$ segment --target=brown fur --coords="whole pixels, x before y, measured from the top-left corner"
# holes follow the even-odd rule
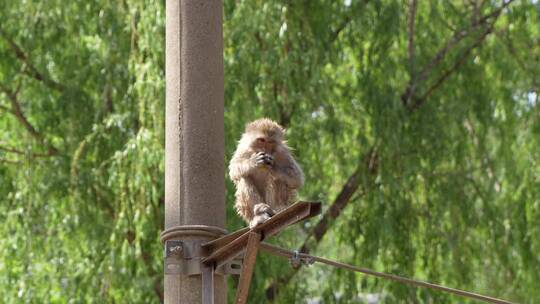
[[[285,130],[278,123],[266,118],[262,118],[247,124],[245,131],[231,160],[229,167],[229,174],[236,187],[236,198],[235,207],[240,216],[252,227],[264,221],[276,211],[284,209],[295,199],[298,189],[303,185],[304,179],[302,171],[292,156],[289,148],[284,140]],[[257,155],[261,151],[273,157],[273,165],[265,165],[257,164]],[[260,144],[261,138],[265,142]]]

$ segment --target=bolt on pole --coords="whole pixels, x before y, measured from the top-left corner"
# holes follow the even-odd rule
[[[199,243],[210,241],[224,234],[225,220],[224,103],[223,68],[222,6],[221,0],[166,0],[166,130],[165,173],[165,230],[162,239],[180,244],[172,247],[170,254],[192,260],[199,259],[197,248]],[[166,304],[187,303],[201,303],[203,293],[202,272],[209,273],[207,269],[200,269],[196,267],[181,271],[169,270],[164,279],[164,299]],[[214,274],[211,278],[206,277],[205,282],[213,283],[213,303],[226,303],[226,286],[224,274]],[[185,267],[183,263],[171,266]],[[182,250],[177,246],[185,246]]]

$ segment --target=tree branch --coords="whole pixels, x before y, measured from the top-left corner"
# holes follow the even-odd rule
[[[17,119],[24,127],[31,136],[39,142],[43,144],[45,143],[45,138],[35,128],[28,120],[24,114],[21,106],[18,100],[17,94],[19,89],[13,91],[8,88],[0,83],[0,89],[8,98],[11,104],[11,109],[9,113],[13,114]],[[47,144],[48,148],[48,152],[49,156],[58,155],[58,150],[53,145]]]
[[[306,237],[304,242],[300,250],[302,252],[310,252],[309,243],[310,239],[313,238],[316,246],[322,239],[330,227],[330,225],[341,213],[350,202],[351,198],[358,189],[360,185],[360,179],[362,172],[367,169],[371,176],[376,176],[378,171],[376,147],[374,145],[363,158],[364,162],[359,164],[354,173],[350,176],[337,197],[327,211],[323,215],[320,221],[314,227]],[[281,287],[286,285],[294,276],[297,270],[293,269],[274,280],[266,290],[266,297],[270,300],[274,299]],[[411,112],[417,110],[423,103],[418,103],[415,107],[411,108]],[[449,50],[448,43],[443,49],[445,54]],[[437,57],[442,55],[440,50],[435,59],[439,60]],[[410,88],[408,87],[402,96],[404,96]],[[449,77],[445,76],[443,80]]]
[[[21,155],[29,155],[32,157],[48,157],[53,156],[50,152],[48,153],[27,153],[24,151],[16,149],[15,148],[3,145],[0,145],[0,150],[10,153]]]
[[[403,104],[410,109],[418,107],[418,100],[411,104],[410,100],[414,98],[418,84],[426,80],[432,72],[443,60],[449,52],[453,49],[465,38],[477,29],[485,26],[489,29],[493,27],[502,10],[512,3],[514,0],[503,1],[501,6],[495,9],[490,13],[486,14],[475,23],[473,23],[467,28],[457,33],[448,41],[439,50],[429,63],[424,66],[416,79],[410,81],[405,91],[401,96]],[[486,34],[484,31],[481,36],[480,43],[484,40],[486,36],[491,30]],[[441,84],[454,70],[453,70],[441,80]],[[478,40],[474,44],[471,50],[475,48],[480,44],[476,45]],[[487,22],[494,17],[496,19],[490,23]],[[457,61],[466,59],[461,57]],[[439,83],[435,88],[435,89],[441,85]],[[466,51],[467,55],[471,51]],[[455,68],[459,67],[460,63]]]
[[[18,100],[17,93],[11,90],[2,84],[0,84],[0,89],[8,98],[10,102],[12,107],[11,112],[23,125],[30,135],[41,142],[43,138],[30,123],[24,115],[22,109]]]
[[[410,78],[413,79],[415,78],[414,65],[414,31],[415,19],[417,8],[417,0],[410,0],[409,3],[408,26],[408,50],[409,70]]]
[[[143,249],[141,253],[142,258],[148,271],[149,277],[154,278],[154,281],[153,288],[156,295],[159,299],[161,304],[162,303],[164,302],[164,296],[162,283],[161,278],[162,278],[160,274],[159,274],[154,270],[152,266],[153,262],[152,259],[153,255],[147,250]]]
[[[0,37],[7,41],[7,42],[14,53],[16,58],[23,62],[25,67],[23,71],[25,74],[41,82],[47,86],[53,89],[61,92],[65,90],[65,87],[59,83],[47,77],[37,70],[37,69],[31,62],[27,55],[17,43],[13,40],[0,28]]]
[[[0,146],[0,150],[2,150],[6,152],[18,154],[22,155],[26,154],[24,152],[13,148],[1,145]]]
[[[361,10],[361,8],[349,8],[349,12],[335,30],[331,32],[330,36],[329,41],[330,44],[334,42],[339,36],[339,35],[348,25],[353,20],[352,16],[352,12],[355,12]],[[370,0],[365,0],[363,3],[364,5],[368,3],[369,1]]]
[[[376,176],[378,169],[378,159],[376,145],[363,156],[363,161],[359,163],[355,170],[349,178],[332,204],[325,212],[322,217],[308,234],[299,250],[301,252],[306,253],[310,252],[309,242],[313,237],[315,245],[319,243],[330,228],[330,224],[341,214],[359,188],[362,180],[362,176],[366,171],[372,176]],[[274,280],[266,290],[266,296],[268,300],[273,300],[281,287],[287,284],[294,276],[297,272],[299,267],[288,272]]]
[[[306,237],[301,249],[302,252],[309,252],[311,249],[309,243],[310,239],[314,239],[312,247],[317,245],[322,239],[333,223],[351,201],[351,197],[359,190],[362,175],[366,170],[372,178],[378,174],[378,159],[377,146],[375,145],[364,155],[363,160],[349,177],[331,206],[327,210]],[[509,5],[513,0],[503,2],[503,5],[491,13],[481,18],[478,23],[465,30],[458,33],[444,45],[431,61],[424,67],[423,72],[426,76],[438,65],[449,51],[475,28],[480,24],[484,24],[488,20],[499,15],[503,8]],[[488,28],[474,44],[459,58],[453,68],[443,74],[427,92],[423,97],[427,98],[455,70],[468,55],[471,50],[479,46],[492,29],[495,22],[493,20]],[[266,298],[273,301],[281,288],[287,284],[296,274],[297,270],[292,269],[274,280],[266,290]],[[402,95],[402,98],[408,94],[411,88],[411,83]],[[414,111],[421,107],[422,103],[417,103],[410,111]]]
[[[21,162],[20,161],[16,161],[7,159],[0,158],[0,163],[15,164],[21,164]]]
[[[531,82],[533,90],[537,90],[540,88],[540,84],[537,79],[538,77],[536,72],[531,70],[526,64],[520,57],[511,37],[510,36],[510,32],[507,30],[503,30],[502,33],[496,32],[497,36],[504,35],[501,38],[508,51],[512,57],[516,60],[516,62],[521,69],[523,71],[528,74],[531,74]],[[528,46],[523,46],[526,48]]]
[[[429,87],[426,92],[419,99],[415,100],[415,102],[411,107],[416,108],[431,96],[436,89],[440,87],[447,78],[453,73],[462,65],[473,50],[480,46],[487,36],[488,34],[492,32],[493,26],[489,26],[482,34],[470,47],[466,49],[463,53],[456,61],[451,68],[443,72],[443,73],[434,84]]]
[[[480,11],[484,4],[485,4],[485,0],[468,0],[469,4],[470,5],[472,9],[471,18],[471,22],[472,24],[477,23],[480,15]]]
[[[345,18],[331,34],[329,39],[330,43],[331,43],[336,40],[339,36],[339,35],[345,28],[350,22],[352,19],[350,15],[346,15]]]
[[[9,113],[12,113],[11,109],[8,108],[2,105],[0,105],[0,110],[2,110]]]

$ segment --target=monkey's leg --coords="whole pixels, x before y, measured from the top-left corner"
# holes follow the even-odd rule
[[[274,210],[268,205],[264,201],[254,184],[248,179],[241,179],[236,186],[237,190],[236,193],[236,202],[235,207],[238,213],[249,225],[252,228],[264,222],[275,214]]]
[[[238,214],[249,224],[254,219],[255,215],[254,209],[255,205],[264,204],[264,200],[260,195],[258,191],[251,181],[244,178],[241,178],[236,185],[236,194],[235,192],[236,199],[235,208]]]

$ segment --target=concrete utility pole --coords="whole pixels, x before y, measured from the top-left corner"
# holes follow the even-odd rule
[[[165,303],[201,303],[203,298],[202,273],[209,274],[205,276],[206,283],[213,280],[213,290],[205,290],[205,302],[226,303],[226,285],[224,275],[218,274],[212,275],[213,271],[200,266],[200,244],[225,234],[224,129],[223,45],[222,30],[222,0],[166,0],[166,125],[165,188],[165,230],[162,235],[162,240],[167,242],[165,256],[178,257],[178,264],[166,265],[165,273],[164,296]]]

